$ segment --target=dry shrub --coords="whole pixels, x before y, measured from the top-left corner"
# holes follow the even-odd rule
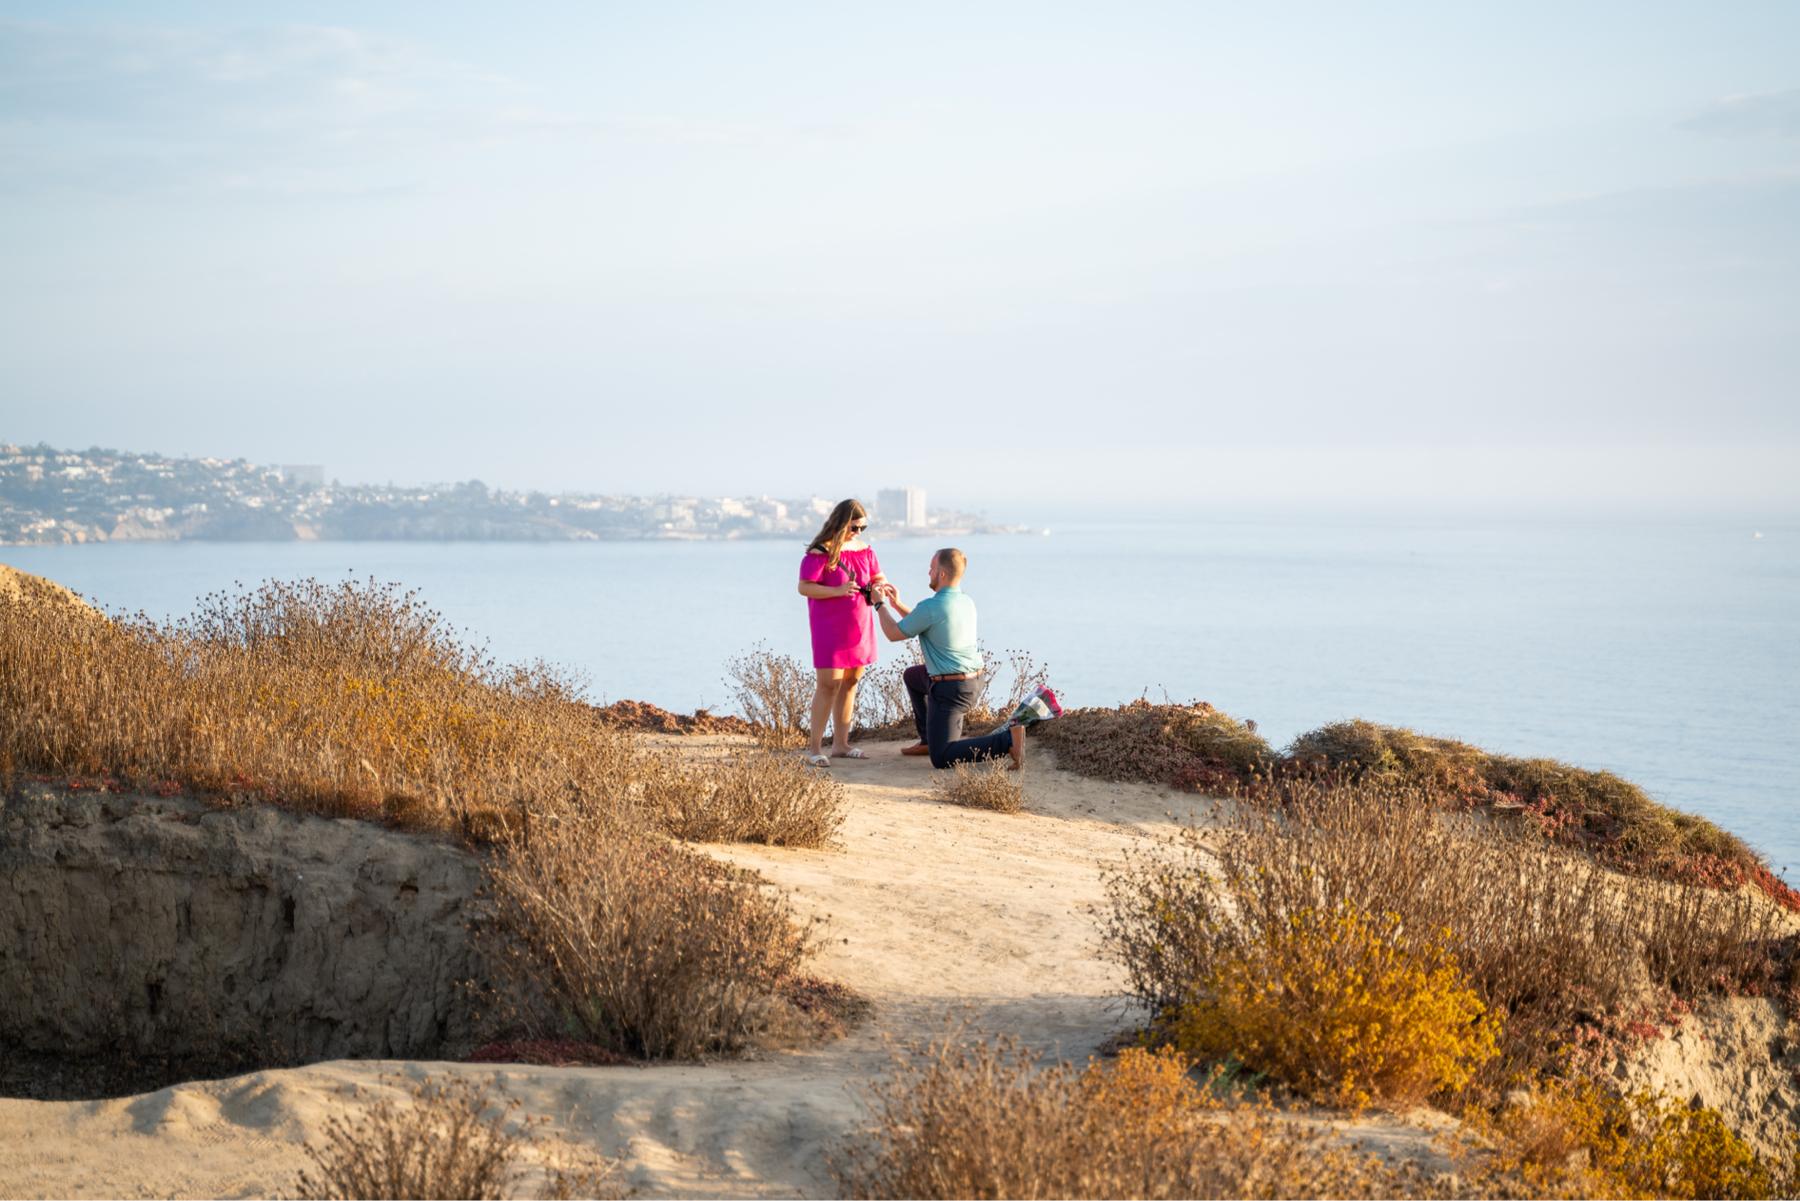
[[[970,709],[968,721],[977,726],[994,724],[1009,717],[1018,702],[1048,683],[1048,671],[1029,652],[1018,649],[1008,649],[996,654],[981,646],[979,650],[984,666],[977,679],[978,691]]]
[[[811,707],[816,688],[816,675],[798,659],[776,653],[760,641],[747,651],[727,661],[725,682],[758,743],[776,750],[804,745],[809,733]]]
[[[656,826],[676,838],[702,842],[735,841],[799,847],[819,847],[828,844],[844,820],[844,788],[827,774],[811,769],[793,755],[756,752],[717,762],[689,762],[669,755],[654,761],[643,769],[640,796]]]
[[[383,1100],[370,1105],[353,1121],[334,1115],[326,1123],[321,1142],[309,1143],[304,1150],[312,1167],[297,1176],[292,1195],[314,1201],[354,1201],[358,1199],[499,1199],[518,1189],[527,1172],[523,1159],[545,1160],[545,1178],[532,1193],[549,1197],[623,1197],[612,1178],[614,1165],[594,1160],[572,1164],[544,1148],[533,1123],[516,1120],[517,1101],[496,1102],[490,1082],[477,1083],[458,1076],[423,1081],[410,1089],[407,1101]]]
[[[108,622],[72,610],[53,585],[26,577],[17,592],[0,596],[0,760],[18,769],[112,777],[140,790],[183,785],[203,792],[252,797],[325,814],[383,819],[408,828],[456,832],[483,842],[541,796],[570,792],[615,793],[630,774],[634,745],[581,701],[578,685],[541,664],[503,668],[464,644],[415,595],[371,583],[269,583],[252,592],[210,595],[191,618],[159,625],[143,617]]]
[[[936,799],[956,805],[1005,813],[1016,813],[1022,809],[1024,797],[1019,773],[1010,770],[999,760],[980,764],[957,763],[950,772],[939,775],[933,794]]]
[[[1059,768],[1102,779],[1147,781],[1189,790],[1233,795],[1255,789],[1273,773],[1278,756],[1251,726],[1202,702],[1189,705],[1156,704],[1140,699],[1115,709],[1091,708],[1069,711],[1058,721],[1045,724],[1036,736],[1056,753]]]
[[[909,642],[899,658],[866,671],[857,691],[855,737],[859,739],[883,739],[913,736],[915,729],[911,700],[903,679],[906,669],[923,661],[916,642]],[[1028,651],[1010,649],[996,654],[981,646],[977,648],[984,665],[976,680],[977,692],[965,716],[965,724],[975,728],[990,726],[1009,716],[1018,701],[1047,683],[1047,672]]]
[[[1248,931],[1254,941],[1222,947],[1193,985],[1192,999],[1177,1007],[1169,1022],[1169,1034],[1180,1050],[1208,1059],[1236,1058],[1255,1070],[1268,1072],[1303,1094],[1328,1103],[1359,1107],[1377,1098],[1400,1105],[1413,1104],[1436,1092],[1458,1092],[1496,1052],[1496,1026],[1439,936],[1415,937],[1391,910],[1378,917],[1341,905],[1333,909],[1303,909],[1289,914],[1286,926]]]
[[[1691,1000],[1711,990],[1766,987],[1777,911],[1754,893],[1726,893],[1641,880],[1625,886],[1584,856],[1547,847],[1529,832],[1515,832],[1475,815],[1443,815],[1418,791],[1363,785],[1338,787],[1289,780],[1273,790],[1271,806],[1235,805],[1215,832],[1184,830],[1167,853],[1134,856],[1108,878],[1110,910],[1102,931],[1110,951],[1126,968],[1131,991],[1156,1013],[1172,1019],[1185,1006],[1213,1001],[1220,964],[1254,965],[1293,930],[1322,914],[1372,917],[1414,955],[1440,940],[1488,1012],[1501,1021],[1498,1054],[1476,1080],[1488,1096],[1509,1079],[1561,1066],[1574,1049],[1604,1055],[1606,1035],[1633,1020],[1660,1014],[1670,994]],[[1323,1016],[1310,1009],[1312,993],[1288,992],[1266,1002],[1296,1007],[1284,1019],[1297,1029]]]
[[[1171,1051],[1127,1050],[1115,1064],[1091,1062],[1084,1070],[1064,1062],[1041,1068],[1016,1040],[1003,1037],[991,1043],[965,1043],[951,1037],[907,1049],[893,1073],[869,1089],[874,1126],[844,1147],[833,1166],[844,1195],[861,1198],[1312,1197],[1392,1196],[1409,1192],[1409,1176],[1330,1144],[1317,1129],[1303,1129],[1264,1106],[1226,1101],[1189,1078],[1187,1061]]]
[[[1407,729],[1354,720],[1332,724],[1299,736],[1288,749],[1289,769],[1324,771],[1355,781],[1416,788],[1446,807],[1495,805],[1519,811],[1550,841],[1588,851],[1614,869],[1695,884],[1729,888],[1751,883],[1790,909],[1800,909],[1800,896],[1781,882],[1745,843],[1706,820],[1656,803],[1638,786],[1611,773],[1582,769],[1550,759],[1525,759],[1493,754],[1462,742],[1425,736]]]
[[[1470,1187],[1494,1192],[1505,1186],[1516,1195],[1584,1197],[1763,1198],[1800,1196],[1800,1135],[1784,1161],[1767,1161],[1729,1127],[1717,1109],[1681,1103],[1650,1090],[1624,1093],[1595,1080],[1550,1080],[1522,1092],[1495,1116],[1470,1115],[1471,1131],[1482,1136],[1482,1145],[1457,1147]]]
[[[922,661],[917,641],[904,643],[898,657],[868,669],[861,678],[856,696],[854,737],[859,739],[901,737],[914,733],[913,709],[904,678],[905,671]]]
[[[626,1055],[687,1058],[742,1049],[782,1025],[789,1016],[779,994],[782,981],[798,972],[811,952],[810,935],[795,920],[786,897],[691,851],[639,832],[605,806],[576,799],[533,815],[528,830],[509,836],[490,866],[489,880],[496,911],[494,958],[522,992],[541,991],[547,1013],[529,1016],[551,1037],[571,1033]]]

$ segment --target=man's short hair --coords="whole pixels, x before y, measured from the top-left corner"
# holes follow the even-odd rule
[[[934,560],[940,568],[946,572],[953,578],[960,578],[964,573],[967,561],[966,556],[959,548],[948,547],[937,550]]]

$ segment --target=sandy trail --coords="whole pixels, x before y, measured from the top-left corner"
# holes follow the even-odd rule
[[[836,1192],[824,1154],[863,1118],[856,1088],[884,1069],[887,1039],[929,1036],[957,1017],[982,1030],[1009,1031],[1039,1050],[1080,1060],[1127,1022],[1117,969],[1099,958],[1093,909],[1102,899],[1100,867],[1171,823],[1169,810],[1191,811],[1195,799],[1140,785],[1100,783],[1057,771],[1047,755],[1037,754],[1026,775],[1027,813],[1006,815],[960,809],[930,799],[933,772],[922,759],[898,757],[898,743],[868,744],[869,761],[841,762],[832,771],[849,789],[849,814],[836,849],[818,851],[731,847],[713,850],[790,890],[800,911],[827,920],[817,973],[849,983],[876,1002],[875,1018],[848,1038],[822,1048],[698,1066],[544,1068],[350,1061],[181,1085],[140,1097],[77,1104],[0,1100],[0,1196],[254,1196],[286,1192],[303,1161],[301,1143],[344,1107],[346,1089],[373,1096],[393,1087],[392,1074],[447,1071],[494,1078],[564,1138],[622,1158],[627,1180],[644,1196],[818,1196]],[[728,740],[691,738],[681,743],[703,753]]]

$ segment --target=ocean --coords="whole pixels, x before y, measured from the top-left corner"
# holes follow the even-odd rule
[[[972,536],[959,540],[971,560],[965,588],[978,604],[983,641],[991,650],[1029,650],[1070,705],[1110,705],[1137,697],[1206,700],[1257,725],[1276,746],[1319,724],[1354,716],[1460,739],[1503,753],[1551,757],[1623,774],[1666,803],[1710,818],[1752,842],[1790,882],[1800,882],[1800,835],[1793,800],[1800,764],[1800,529],[1723,525],[1368,523],[1340,520],[1061,527],[1049,535]],[[274,578],[369,576],[415,588],[467,636],[503,660],[547,659],[585,675],[593,700],[642,699],[671,709],[728,708],[725,660],[760,641],[809,663],[805,604],[793,589],[802,547],[785,541],[708,543],[143,543],[0,548],[0,561],[60,581],[106,609],[180,615],[207,591]],[[922,594],[933,539],[877,542],[884,568],[909,600]]]

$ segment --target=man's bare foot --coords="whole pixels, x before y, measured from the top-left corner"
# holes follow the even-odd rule
[[[1018,771],[1023,769],[1025,758],[1025,727],[1021,725],[1013,727],[1012,731],[1013,735],[1012,743],[1009,753],[1012,763],[1008,770]]]
[[[900,754],[907,756],[924,756],[930,753],[928,745],[924,742],[920,742],[913,745],[902,748]]]

